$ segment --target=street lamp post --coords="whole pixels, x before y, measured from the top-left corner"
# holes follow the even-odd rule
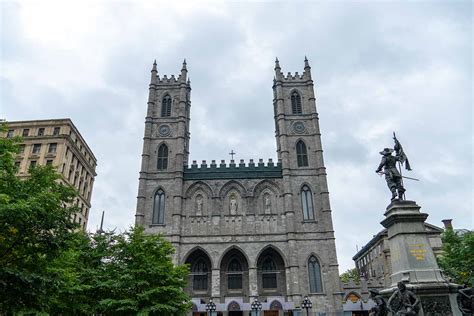
[[[258,316],[261,309],[262,309],[262,305],[260,301],[259,301],[256,297],[252,303],[251,302],[251,307],[252,311],[256,312],[255,313],[255,316]]]
[[[308,316],[309,316],[309,309],[312,309],[312,303],[308,297],[309,296],[305,296],[303,300],[301,305],[303,309],[306,309],[307,315]]]
[[[207,311],[209,316],[211,316],[214,314],[212,313],[216,311],[216,305],[213,301],[212,297],[211,297],[208,304],[206,304],[206,311]]]

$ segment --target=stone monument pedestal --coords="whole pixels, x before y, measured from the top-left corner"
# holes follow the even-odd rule
[[[457,292],[459,285],[448,282],[442,275],[431,247],[424,224],[428,214],[420,212],[420,207],[413,201],[395,200],[387,206],[386,217],[381,223],[387,229],[392,268],[391,287],[381,291],[385,295],[390,295],[395,289],[399,281],[408,283],[407,288],[413,292],[420,298],[422,307],[419,316],[451,315],[462,316],[456,302]]]

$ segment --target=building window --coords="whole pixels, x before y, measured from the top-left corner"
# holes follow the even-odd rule
[[[170,96],[168,95],[167,95],[162,99],[162,103],[161,116],[163,117],[167,117],[171,116],[171,108],[172,100]]]
[[[208,286],[208,269],[207,265],[203,259],[201,258],[194,264],[191,270],[193,277],[193,290],[198,290],[196,291],[203,290],[207,290]]]
[[[229,262],[228,269],[228,289],[242,289],[242,267],[240,262],[235,258]]]
[[[43,136],[44,134],[44,130],[46,129],[42,128],[39,128],[38,131],[37,136]]]
[[[25,137],[29,136],[29,129],[23,129],[22,136]]]
[[[307,151],[305,143],[301,140],[299,140],[296,145],[297,161],[298,168],[299,167],[307,167],[308,165],[308,160]]]
[[[319,262],[315,256],[311,256],[308,261],[308,271],[310,287],[310,292],[313,293],[321,293],[322,291],[322,287],[321,270]]]
[[[276,265],[272,258],[271,257],[267,257],[263,263],[262,268],[262,284],[264,289],[273,289],[277,288],[277,272]]]
[[[34,161],[30,161],[30,168],[34,168],[35,167],[37,162],[33,160]]]
[[[295,92],[292,93],[291,98],[292,110],[292,114],[302,114],[301,98],[299,93],[295,91]]]
[[[32,153],[35,154],[39,154],[41,149],[41,144],[34,144],[33,146]]]
[[[51,166],[53,164],[53,160],[47,160],[46,163],[47,166]]]
[[[9,138],[13,137],[14,131],[13,129],[9,129],[7,132],[7,133],[6,137]]]
[[[50,143],[49,146],[48,153],[56,153],[57,145],[57,143]]]
[[[25,144],[21,144],[19,147],[19,153],[24,153],[25,149]]]
[[[301,190],[301,200],[303,212],[303,219],[306,220],[314,220],[313,201],[312,197],[312,193],[308,186],[304,185]]]
[[[159,189],[156,193],[154,197],[154,201],[153,214],[152,223],[155,224],[164,224],[165,203],[165,195],[163,190]]]
[[[54,127],[53,134],[55,136],[59,135],[60,131],[60,127]]]
[[[165,144],[161,144],[158,150],[157,169],[160,170],[165,170],[167,169],[168,161],[168,148]]]

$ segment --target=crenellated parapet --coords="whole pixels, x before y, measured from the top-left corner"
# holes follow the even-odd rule
[[[151,78],[150,83],[151,87],[158,85],[175,85],[179,84],[184,83],[189,87],[190,83],[188,78],[187,75],[187,71],[186,60],[184,60],[180,74],[176,78],[174,74],[172,74],[170,78],[166,74],[161,77],[158,74],[157,65],[155,59],[151,73]]]
[[[303,72],[303,74],[298,74],[300,73],[296,72],[293,74],[290,72],[288,72],[286,76],[283,76],[282,81],[299,81],[297,80],[304,81],[310,79],[310,78],[306,72]]]
[[[242,159],[237,163],[231,159],[228,165],[225,160],[221,160],[219,164],[213,159],[209,165],[205,159],[198,165],[196,161],[193,161],[192,166],[184,166],[184,180],[198,180],[221,179],[251,179],[274,178],[282,178],[282,165],[280,160],[275,164],[271,158],[265,163],[263,159],[260,159],[256,164],[252,158],[247,163]]]
[[[157,82],[161,84],[174,84],[178,83],[182,81],[182,75],[178,75],[178,77],[177,79],[173,73],[170,78],[166,74],[161,77],[159,75],[155,76],[157,77]]]
[[[275,70],[274,85],[284,83],[295,83],[299,82],[303,83],[312,82],[311,68],[309,65],[307,58],[305,56],[305,65],[304,70],[302,74],[300,74],[297,72],[294,73],[288,72],[286,76],[285,76],[281,70],[280,64],[278,59],[276,59],[275,64]]]

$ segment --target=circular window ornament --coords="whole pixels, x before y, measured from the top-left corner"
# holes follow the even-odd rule
[[[293,131],[298,134],[301,134],[305,132],[305,126],[303,122],[299,121],[298,121],[293,124]]]
[[[169,126],[167,125],[162,125],[160,126],[158,131],[160,136],[169,136],[171,134],[171,130]]]

